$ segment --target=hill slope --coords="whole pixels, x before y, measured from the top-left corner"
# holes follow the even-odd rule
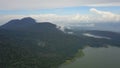
[[[117,41],[115,41],[120,39],[118,38],[117,40],[116,37],[120,37],[120,34],[115,33],[111,32],[95,31],[82,31],[72,30],[73,34],[69,34],[61,31],[61,30],[56,27],[56,25],[48,22],[41,23],[37,23],[34,19],[30,18],[24,18],[20,20],[13,20],[0,27],[0,67],[3,68],[55,68],[67,60],[73,58],[76,53],[80,49],[84,48],[87,45],[94,47],[101,47],[109,45],[120,46],[120,43]],[[90,37],[85,36],[82,34],[87,32],[88,33],[99,35],[103,35],[107,36],[109,35],[112,39],[112,40],[101,38],[101,39]]]

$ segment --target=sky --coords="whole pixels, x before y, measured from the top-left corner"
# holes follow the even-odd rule
[[[118,23],[120,22],[120,0],[0,0],[0,25],[1,25],[7,22],[12,19],[20,19],[24,17],[31,17],[35,18],[38,22],[42,22],[44,21],[51,22],[56,24],[60,24],[77,23],[107,23],[111,22]]]

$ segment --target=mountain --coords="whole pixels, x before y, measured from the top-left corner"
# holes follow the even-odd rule
[[[20,20],[18,19],[12,20],[5,24],[0,27],[3,29],[15,31],[21,31],[34,32],[44,32],[45,31],[47,32],[50,31],[48,32],[53,31],[59,31],[60,33],[60,30],[58,30],[56,25],[49,22],[41,22],[39,23],[37,22],[33,19],[29,17],[25,17],[27,18],[24,18]]]
[[[29,17],[25,18],[21,19],[22,20],[16,19],[12,20],[5,24],[0,27],[2,28],[12,30],[19,29],[26,28],[34,24],[36,24],[36,21],[33,19]]]
[[[0,27],[0,68],[56,68],[67,60],[69,60],[73,58],[75,54],[80,50],[78,49],[82,49],[87,46],[96,47],[105,47],[109,46],[107,45],[120,47],[120,34],[118,33],[107,31],[93,31],[89,30],[85,31],[81,31],[78,29],[74,30],[66,30],[66,32],[61,31],[58,27],[57,29],[57,25],[53,24],[49,22],[37,22],[33,19],[29,17],[26,18],[13,20],[12,20],[5,24]],[[84,35],[86,33],[93,36],[91,37]],[[110,39],[102,38],[104,37],[109,37],[112,39]],[[97,36],[98,38],[95,38]],[[71,32],[70,34],[68,33]],[[100,38],[98,37],[102,37]]]
[[[65,61],[65,60],[70,58],[70,55],[72,58],[72,54],[74,54],[77,50],[78,49],[73,49],[73,45],[75,45],[80,42],[77,41],[77,37],[75,37],[71,35],[66,34],[60,30],[60,29],[55,26],[57,25],[48,22],[44,22],[40,23],[35,22],[35,20],[31,18],[24,18],[20,20],[12,20],[5,24],[0,27],[0,67],[3,68],[51,68],[56,67]],[[71,42],[74,40],[76,40],[75,42]],[[70,50],[72,50],[74,51],[70,52]],[[72,48],[67,48],[70,47]],[[69,42],[71,43],[68,43]]]

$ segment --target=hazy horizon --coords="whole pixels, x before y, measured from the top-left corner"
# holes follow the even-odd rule
[[[35,19],[39,22],[48,21],[46,22],[51,22],[55,24],[65,25],[77,23],[112,23],[110,22],[116,23],[120,23],[120,1],[118,0],[99,0],[101,1],[95,0],[90,0],[92,1],[86,0],[59,0],[61,1],[54,0],[48,1],[50,0],[27,0],[23,1],[15,0],[12,1],[6,0],[2,1],[0,1],[0,25],[4,24],[5,23],[12,19],[20,19],[24,17],[31,17]]]

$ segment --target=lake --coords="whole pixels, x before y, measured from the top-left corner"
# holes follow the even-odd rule
[[[97,48],[87,47],[82,50],[84,54],[84,56],[80,57],[75,57],[73,62],[72,60],[71,62],[62,64],[59,68],[120,68],[120,48],[116,47],[111,47],[111,46],[107,48],[103,47],[101,47]]]

